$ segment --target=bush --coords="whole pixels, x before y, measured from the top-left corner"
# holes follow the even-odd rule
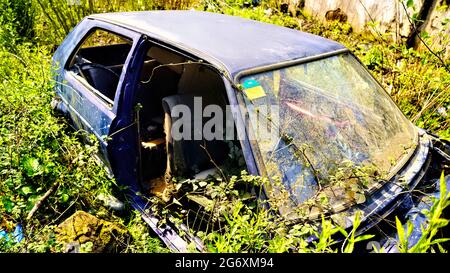
[[[34,38],[35,16],[34,8],[31,0],[0,0],[0,47],[5,47],[13,51],[16,44],[26,41],[32,41]]]

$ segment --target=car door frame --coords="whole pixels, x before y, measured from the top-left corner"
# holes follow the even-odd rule
[[[86,18],[78,24],[76,28],[69,34],[55,54],[57,58],[59,51],[63,52],[58,56],[67,56],[63,59],[59,58],[61,65],[57,79],[57,85],[56,90],[65,106],[66,110],[77,129],[81,129],[86,131],[90,134],[94,134],[98,140],[100,145],[100,155],[102,160],[110,171],[112,170],[108,154],[108,137],[111,133],[110,126],[116,118],[120,102],[119,98],[122,96],[129,64],[133,58],[138,41],[141,37],[140,33],[112,24],[89,18]],[[122,69],[112,105],[108,101],[103,98],[100,92],[91,86],[82,78],[73,72],[68,70],[68,66],[84,41],[97,29],[100,29],[118,36],[122,36],[132,41],[131,47]],[[77,106],[77,103],[82,104]]]

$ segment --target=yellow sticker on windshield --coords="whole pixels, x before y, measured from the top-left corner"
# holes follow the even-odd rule
[[[251,100],[253,100],[266,96],[266,94],[262,86],[257,86],[247,89],[244,90],[244,91],[247,97]]]
[[[248,80],[243,83],[244,90],[243,91],[247,97],[248,99],[253,100],[266,96],[266,94],[262,86],[255,80]]]

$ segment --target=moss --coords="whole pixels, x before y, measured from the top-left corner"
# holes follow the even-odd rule
[[[96,217],[84,211],[77,211],[58,226],[57,231],[56,229],[57,235],[56,237],[59,242],[65,244],[74,243],[78,243],[81,245],[90,245],[89,251],[96,252],[118,252],[125,246],[125,242],[127,242],[129,236],[126,228],[119,224],[114,223],[99,219]]]

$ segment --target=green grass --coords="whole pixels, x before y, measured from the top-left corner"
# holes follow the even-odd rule
[[[140,219],[133,214],[120,219],[104,207],[97,197],[100,193],[111,193],[116,188],[113,180],[109,179],[105,170],[97,164],[92,155],[98,150],[95,145],[83,144],[80,133],[73,131],[64,119],[55,115],[50,106],[50,101],[53,95],[53,84],[50,78],[50,53],[44,48],[27,45],[20,45],[15,48],[16,55],[1,48],[0,56],[0,126],[0,229],[11,231],[18,224],[23,225],[25,238],[24,242],[12,249],[0,242],[0,251],[62,251],[61,247],[54,239],[54,227],[77,210],[84,210],[104,219],[129,225],[130,231],[138,228],[140,232],[130,232],[139,242],[126,248],[130,251],[149,251],[161,248],[160,243],[149,236],[150,229],[143,225]],[[25,220],[35,204],[46,192],[54,189],[31,219]]]

